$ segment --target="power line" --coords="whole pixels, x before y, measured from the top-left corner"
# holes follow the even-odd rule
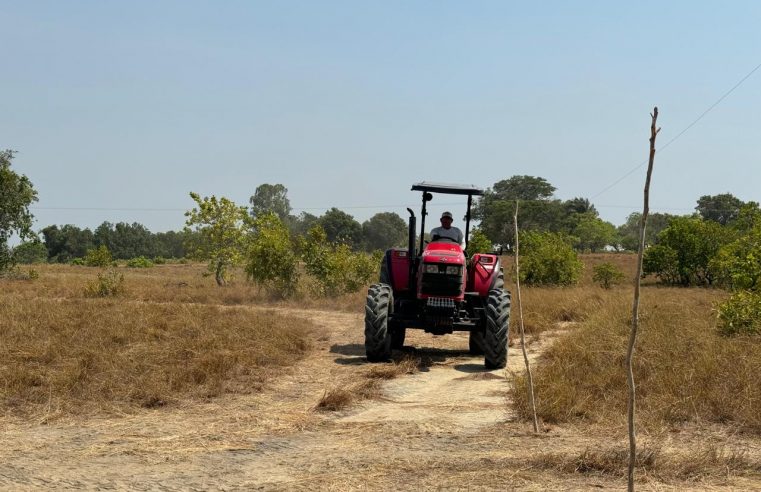
[[[694,120],[675,136],[657,150],[658,153],[664,150],[688,131],[694,126],[741,85],[757,71],[761,66],[761,62],[749,72],[704,111]],[[607,191],[628,177],[646,164],[649,160],[645,160],[625,174],[607,186],[601,191],[589,198],[594,199]]]

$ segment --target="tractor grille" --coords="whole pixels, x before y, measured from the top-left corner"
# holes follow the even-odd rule
[[[449,275],[441,273],[423,273],[422,280],[421,293],[426,295],[439,296],[459,296],[462,292],[462,275]]]

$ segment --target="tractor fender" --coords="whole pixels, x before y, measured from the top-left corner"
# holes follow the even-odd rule
[[[472,292],[478,292],[480,297],[487,297],[490,290],[503,288],[504,283],[500,259],[497,255],[489,254],[474,254],[471,260],[471,267],[469,272],[468,285],[468,290]]]
[[[394,292],[405,291],[409,289],[410,261],[411,261],[406,248],[394,248],[387,250],[382,261],[381,269],[380,282],[385,283],[391,286]]]

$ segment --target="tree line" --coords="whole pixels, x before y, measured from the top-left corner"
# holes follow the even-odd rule
[[[15,173],[10,168],[13,152],[4,150],[0,155],[2,183],[2,222],[0,226],[0,267],[13,261],[26,262],[36,261],[67,262],[84,257],[89,250],[105,246],[116,260],[143,257],[183,258],[189,255],[194,243],[198,240],[197,233],[189,229],[154,233],[140,223],[105,222],[93,230],[70,224],[46,226],[37,233],[31,230],[32,218],[29,207],[38,197],[29,179]],[[591,200],[583,197],[562,200],[555,198],[556,187],[542,177],[516,175],[493,184],[475,203],[473,217],[479,225],[474,229],[480,242],[509,250],[514,242],[512,220],[516,200],[520,200],[520,221],[522,230],[561,234],[578,252],[603,250],[634,251],[637,245],[639,214],[633,213],[618,227],[602,219]],[[361,223],[348,213],[334,207],[319,216],[306,212],[294,215],[286,186],[266,183],[258,186],[250,198],[246,211],[253,219],[264,214],[275,214],[287,229],[290,237],[303,237],[315,226],[320,226],[328,242],[345,245],[354,251],[374,251],[405,245],[407,238],[406,220],[394,212],[380,212]],[[738,219],[742,208],[748,204],[728,193],[698,198],[695,216],[703,220],[725,225]],[[654,213],[649,216],[646,240],[648,246],[658,245],[660,235],[677,216],[663,213]],[[12,251],[7,242],[13,232],[25,241]]]

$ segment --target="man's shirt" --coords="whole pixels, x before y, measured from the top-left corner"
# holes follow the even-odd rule
[[[436,236],[443,238],[449,238],[455,241],[459,244],[462,244],[464,238],[462,232],[456,227],[450,227],[448,230],[443,227],[435,227],[431,232],[431,236],[432,240],[435,240]]]

